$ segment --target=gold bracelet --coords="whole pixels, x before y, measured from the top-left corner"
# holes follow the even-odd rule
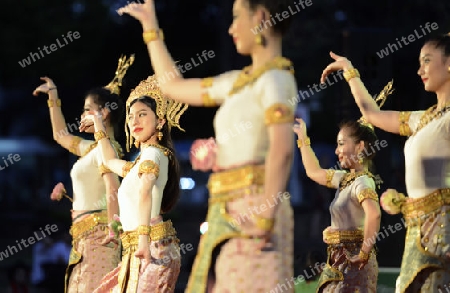
[[[347,82],[348,82],[353,78],[357,77],[358,79],[360,76],[359,72],[356,68],[352,68],[344,72],[343,75]]]
[[[255,225],[259,228],[266,231],[270,231],[273,229],[274,225],[274,219],[263,218],[253,214],[253,216],[252,216],[255,221]]]
[[[306,139],[302,140],[298,139],[300,140],[297,140],[297,145],[299,149],[304,146],[310,146],[311,142],[310,143],[310,139],[308,136]]]
[[[359,253],[359,257],[362,261],[367,262],[370,256],[370,253],[367,253],[365,252],[361,249]]]
[[[47,102],[49,108],[52,107],[61,107],[61,101],[58,97],[58,99],[54,100],[56,99],[48,99]]]
[[[145,235],[150,236],[151,230],[151,226],[145,225],[140,225],[139,227],[138,225],[137,231],[138,235]]]
[[[95,141],[99,141],[104,138],[105,138],[109,139],[108,135],[104,132],[106,131],[101,130],[94,133],[94,135]]]
[[[144,32],[143,35],[144,43],[147,44],[152,41],[157,40],[157,39],[164,40],[164,35],[162,30],[160,29],[151,29],[151,30]]]

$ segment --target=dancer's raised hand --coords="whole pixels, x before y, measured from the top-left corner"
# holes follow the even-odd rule
[[[145,0],[143,3],[137,2],[130,3],[123,7],[118,9],[117,11],[119,15],[127,14],[131,16],[140,21],[143,27],[144,31],[152,29],[158,29],[158,24],[156,16],[155,8],[153,0]]]
[[[324,69],[322,73],[320,82],[325,84],[325,79],[326,79],[328,75],[335,71],[343,70],[345,71],[350,69],[354,67],[353,66],[351,62],[345,57],[336,54],[330,51],[330,55],[335,61],[331,63]]]
[[[299,124],[294,124],[293,129],[293,130],[297,135],[300,140],[307,138],[307,134],[306,125],[302,118],[296,118],[296,120],[298,123]]]
[[[45,83],[39,86],[33,91],[33,95],[36,96],[40,93],[43,93],[48,94],[50,90],[56,90],[56,86],[53,81],[53,80],[47,77],[41,77],[40,79],[44,81],[45,81]]]

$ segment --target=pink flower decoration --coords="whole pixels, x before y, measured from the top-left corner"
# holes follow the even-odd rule
[[[194,141],[191,147],[190,156],[190,161],[192,165],[193,170],[199,170],[204,172],[208,172],[214,168],[216,159],[217,146],[214,138],[210,138],[208,139],[199,139]]]
[[[380,205],[383,209],[383,210],[389,214],[394,215],[400,213],[403,205],[407,200],[407,199],[403,193],[399,193],[394,189],[387,189],[382,195],[380,199]]]
[[[54,188],[51,194],[50,199],[56,201],[60,201],[65,194],[66,194],[66,190],[63,184],[64,183],[59,182]]]

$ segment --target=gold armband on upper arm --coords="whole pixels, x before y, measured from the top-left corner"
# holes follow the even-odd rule
[[[400,124],[399,134],[403,136],[408,136],[412,135],[412,131],[410,127],[408,122],[410,118],[411,112],[409,111],[404,111],[400,112],[399,120]]]
[[[81,153],[80,152],[79,146],[83,138],[82,138],[78,136],[73,136],[72,141],[70,146],[69,151],[75,155],[80,156]]]
[[[332,184],[332,180],[335,173],[335,170],[333,169],[327,169],[326,172],[326,186],[329,188],[333,188]]]
[[[216,102],[212,99],[206,89],[207,88],[211,87],[213,83],[213,78],[211,77],[206,77],[208,78],[203,78],[201,81],[201,86],[204,91],[202,94],[202,98],[203,106],[208,107],[215,107],[217,106]]]
[[[368,188],[363,190],[357,195],[358,202],[361,204],[365,199],[371,199],[377,202],[379,202],[379,199],[377,194],[374,189]]]
[[[154,161],[150,160],[146,160],[141,163],[140,162],[139,168],[138,175],[140,178],[142,174],[154,174],[157,179],[159,175],[159,167]]]
[[[294,120],[294,115],[292,109],[290,108],[286,105],[282,103],[276,103],[265,110],[265,124],[267,125],[293,122]]]
[[[102,164],[98,167],[98,168],[101,176],[108,173],[113,173],[106,165]]]
[[[127,161],[122,168],[122,177],[126,177],[126,176],[134,165],[134,163],[129,161]]]

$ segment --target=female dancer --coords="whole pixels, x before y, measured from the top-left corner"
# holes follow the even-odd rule
[[[335,61],[326,67],[322,76],[322,82],[330,72],[337,70],[343,70],[349,80],[351,91],[360,110],[368,122],[386,131],[409,137],[405,145],[406,189],[409,196],[407,200],[394,190],[388,190],[393,196],[386,210],[391,211],[402,212],[408,226],[400,275],[397,280],[396,292],[419,292],[436,293],[441,292],[450,287],[450,208],[450,191],[444,180],[446,174],[442,174],[442,180],[433,180],[436,176],[436,170],[444,170],[450,156],[450,150],[448,146],[450,138],[450,35],[443,35],[430,38],[422,47],[419,57],[420,66],[417,73],[421,77],[426,91],[436,93],[437,97],[437,104],[424,111],[381,111],[373,101],[360,78],[358,71],[349,60],[333,53],[329,53]]]
[[[294,126],[294,131],[298,136],[298,145],[306,172],[309,178],[322,185],[337,189],[335,197],[330,207],[331,215],[331,226],[324,230],[323,235],[324,242],[328,244],[328,261],[320,277],[317,292],[368,292],[375,293],[378,273],[378,266],[373,248],[379,228],[381,215],[378,203],[378,198],[375,188],[374,176],[368,170],[373,158],[374,154],[366,155],[365,149],[374,144],[377,138],[372,128],[366,124],[354,121],[341,124],[337,139],[336,154],[342,167],[351,171],[342,170],[322,169],[310,145],[310,141],[307,135],[305,123],[300,119],[296,120],[300,123]]]
[[[162,90],[169,98],[195,106],[220,106],[214,121],[217,146],[217,160],[208,184],[210,196],[207,220],[209,229],[202,237],[190,277],[186,292],[206,292],[209,269],[215,267],[215,279],[212,273],[209,280],[210,289],[214,287],[214,292],[266,292],[280,286],[279,282],[293,277],[293,213],[286,189],[293,152],[292,144],[293,136],[291,132],[294,104],[289,102],[297,93],[292,63],[282,56],[282,36],[287,29],[290,17],[272,25],[270,17],[288,10],[289,0],[235,0],[233,7],[233,22],[229,29],[239,54],[252,56],[252,64],[241,70],[227,72],[215,77],[200,79],[187,79],[183,78],[165,46],[155,13],[154,1],[148,0],[141,4],[133,3],[122,8],[117,12],[130,14],[141,22],[144,31],[143,35],[156,75],[161,77],[171,73],[172,77],[161,84]],[[213,250],[221,249],[214,266]],[[293,292],[293,286],[289,286],[284,292]]]
[[[101,148],[103,160],[107,166],[117,174],[124,177],[118,192],[120,213],[120,219],[124,231],[121,235],[123,250],[123,258],[121,264],[104,278],[101,285],[95,292],[170,292],[174,292],[181,265],[178,238],[170,220],[166,221],[162,220],[161,214],[170,211],[177,201],[180,193],[179,182],[179,164],[176,158],[170,134],[171,127],[177,127],[181,129],[178,122],[187,106],[167,100],[160,91],[155,77],[151,76],[140,84],[130,95],[126,103],[126,110],[127,150],[131,147],[134,139],[136,148],[140,146],[140,153],[134,162],[129,162],[118,159],[110,142],[102,121],[102,115],[88,115],[81,122],[81,129],[88,127],[93,121],[95,129],[95,136]],[[132,133],[129,138],[128,129]]]
[[[73,223],[70,232],[73,238],[68,267],[66,273],[65,292],[92,292],[99,284],[104,275],[116,267],[120,259],[120,247],[108,231],[108,223],[113,220],[113,215],[118,213],[118,206],[116,193],[120,183],[117,176],[109,171],[102,162],[101,154],[96,142],[84,139],[69,133],[61,108],[61,101],[58,97],[57,88],[52,80],[47,77],[42,77],[45,83],[36,88],[33,94],[37,96],[40,92],[48,94],[48,103],[54,139],[59,144],[74,154],[80,157],[70,172],[73,184],[73,207],[71,211]],[[122,156],[121,146],[114,139],[114,128],[120,117],[119,85],[128,68],[132,63],[134,59],[127,60],[120,58],[119,63],[118,74],[110,84],[103,88],[96,88],[89,91],[85,98],[82,119],[88,111],[96,110],[104,113],[104,122],[107,127],[107,131],[113,142],[115,151]],[[91,127],[83,130],[88,133],[93,133],[95,129]]]

